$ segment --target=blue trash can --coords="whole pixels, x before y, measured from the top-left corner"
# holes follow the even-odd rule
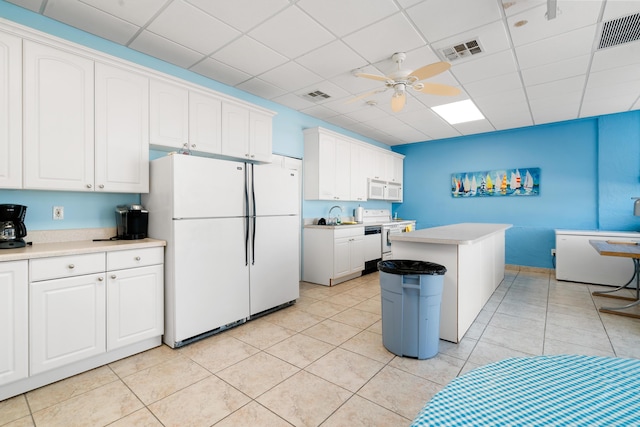
[[[377,262],[380,275],[382,313],[382,335],[384,348],[399,356],[415,357],[419,359],[425,359],[433,357],[438,353],[439,345],[440,308],[442,297],[444,275],[447,271],[444,266],[430,262],[406,260],[388,260]]]

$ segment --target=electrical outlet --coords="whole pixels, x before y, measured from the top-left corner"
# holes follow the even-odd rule
[[[54,206],[53,209],[53,219],[56,220],[63,220],[64,218],[64,207],[62,206]]]
[[[551,249],[551,256],[555,257],[556,255],[556,249],[554,248],[555,249]]]

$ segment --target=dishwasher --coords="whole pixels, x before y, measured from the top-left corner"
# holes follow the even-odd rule
[[[365,267],[362,274],[368,274],[377,271],[377,263],[381,260],[382,254],[382,227],[379,225],[366,225],[364,231],[364,255]]]

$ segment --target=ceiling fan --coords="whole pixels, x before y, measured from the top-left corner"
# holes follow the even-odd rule
[[[457,95],[461,92],[458,88],[448,85],[443,84],[422,82],[422,80],[438,75],[448,70],[452,66],[446,62],[438,62],[426,65],[413,71],[409,70],[402,70],[401,66],[407,55],[403,52],[393,53],[391,58],[397,65],[397,70],[391,73],[387,76],[357,72],[353,73],[356,76],[381,81],[385,83],[385,88],[366,93],[348,101],[353,102],[390,89],[394,90],[391,100],[391,108],[393,112],[398,112],[402,110],[406,102],[406,91],[409,88],[422,93],[444,96],[453,96]]]

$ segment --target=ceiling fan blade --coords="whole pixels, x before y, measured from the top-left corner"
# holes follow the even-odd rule
[[[392,96],[391,103],[391,108],[393,112],[398,112],[402,110],[403,109],[406,102],[406,92],[402,91],[403,92],[396,93]]]
[[[437,62],[422,67],[412,72],[410,75],[416,77],[418,81],[426,79],[435,76],[444,72],[450,69],[451,64],[447,62]]]
[[[347,101],[346,100],[346,104],[350,104],[357,101],[375,94],[386,91],[388,89],[386,88],[382,89],[381,89],[368,92],[360,95]]]
[[[423,87],[422,89],[415,89],[422,93],[444,96],[454,96],[459,94],[462,92],[459,88],[448,85],[443,84],[431,83],[422,83]]]
[[[385,82],[390,79],[387,77],[373,74],[363,73],[355,73],[355,76],[360,77],[376,80]]]

